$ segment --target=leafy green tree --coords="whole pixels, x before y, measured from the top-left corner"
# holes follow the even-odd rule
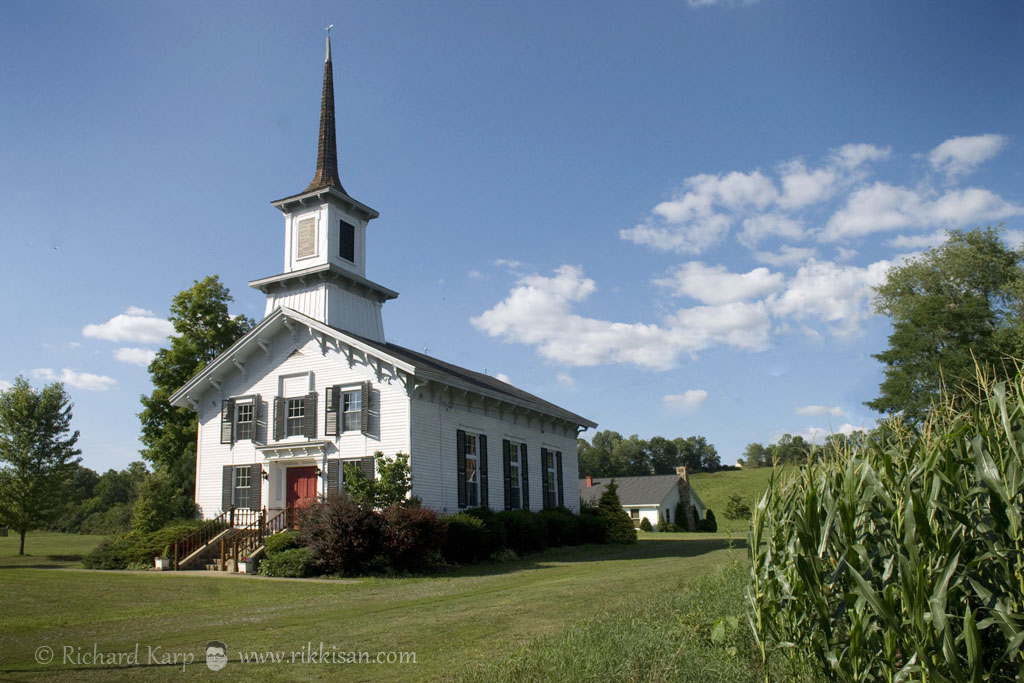
[[[1021,266],[1024,252],[1007,248],[1000,239],[1000,229],[991,228],[949,232],[948,242],[890,270],[884,283],[876,288],[875,310],[892,318],[892,330],[886,350],[873,356],[883,363],[885,376],[878,398],[865,404],[880,413],[900,414],[910,422],[919,421],[943,392],[953,395],[975,385],[975,362],[998,379],[1012,375],[1013,363],[1003,363],[1007,356],[1020,358],[1024,343],[1024,271]]]
[[[742,520],[751,518],[751,508],[747,502],[743,500],[742,496],[738,494],[732,494],[728,497],[725,512],[726,518],[732,520]]]
[[[696,435],[685,438],[678,438],[674,440],[679,454],[679,464],[687,466],[692,471],[714,471],[720,467],[720,459],[714,446],[708,443],[705,437]]]
[[[217,275],[194,282],[192,287],[177,294],[171,302],[169,318],[176,332],[168,348],[160,349],[149,367],[154,389],[150,395],[141,397],[143,409],[139,416],[142,426],[141,441],[145,447],[140,453],[164,478],[150,487],[154,493],[159,489],[171,497],[169,504],[148,502],[147,525],[153,523],[150,514],[159,509],[173,517],[190,517],[194,515],[194,501],[197,429],[196,416],[190,409],[171,406],[167,399],[218,355],[253,327],[253,321],[244,315],[231,316],[227,305],[234,300]]]
[[[408,455],[399,452],[392,458],[386,458],[380,450],[374,454],[376,466],[376,478],[369,479],[355,463],[345,463],[343,469],[344,489],[359,505],[372,509],[382,509],[391,505],[405,503],[412,486]]]
[[[676,443],[661,436],[654,436],[648,442],[648,450],[650,458],[650,462],[653,473],[657,475],[668,474],[674,474],[678,462],[679,454]]]
[[[747,445],[741,460],[745,468],[768,466],[772,464],[767,450],[763,444],[754,442]]]
[[[652,473],[647,442],[634,433],[628,439],[624,439],[615,444],[612,453],[612,463],[625,463],[624,475],[631,476],[644,476]]]
[[[51,384],[36,392],[23,377],[17,377],[12,388],[0,392],[0,521],[20,534],[19,554],[24,555],[26,532],[41,528],[56,519],[66,508],[69,485],[81,452],[75,447],[80,433],[71,431],[72,403],[61,382]]]
[[[580,476],[624,476],[628,470],[628,462],[623,458],[624,452],[620,449],[619,453],[615,453],[615,448],[623,439],[622,435],[612,430],[606,430],[595,433],[589,445],[583,439],[578,440],[578,448]],[[587,445],[580,446],[580,442]]]

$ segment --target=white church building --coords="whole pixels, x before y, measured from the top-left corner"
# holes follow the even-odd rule
[[[560,505],[578,512],[580,499],[576,439],[581,430],[596,427],[596,423],[490,376],[398,346],[386,340],[381,307],[399,294],[366,278],[367,227],[379,212],[351,197],[340,183],[337,161],[331,52],[328,38],[324,72],[316,174],[306,190],[272,203],[284,216],[283,273],[251,281],[250,285],[266,294],[265,318],[170,397],[171,405],[192,408],[199,418],[195,500],[207,520],[231,509],[274,512],[304,506],[344,488],[343,462],[356,462],[368,476],[374,476],[374,452],[409,454],[413,495],[436,511],[450,513],[469,507],[536,510]]]

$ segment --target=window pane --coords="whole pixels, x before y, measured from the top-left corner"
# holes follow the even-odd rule
[[[341,219],[340,224],[339,256],[347,261],[354,262],[354,253],[355,227]]]
[[[287,410],[286,431],[285,436],[299,436],[304,435],[305,397],[301,398],[293,398],[287,400]]]
[[[361,391],[354,391],[352,392],[344,392],[342,396],[343,423],[342,431],[360,431],[362,424],[361,414],[362,410]]]
[[[254,407],[252,403],[236,404],[236,440],[241,440],[252,439],[253,431],[253,425]]]

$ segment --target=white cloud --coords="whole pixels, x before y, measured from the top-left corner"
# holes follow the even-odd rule
[[[716,306],[703,306],[680,310],[666,318],[664,326],[641,323],[623,323],[583,317],[572,312],[572,304],[582,300],[595,291],[595,282],[583,276],[581,267],[564,265],[556,269],[554,277],[531,275],[522,277],[504,300],[470,321],[474,326],[490,335],[511,342],[535,345],[542,356],[554,361],[574,366],[625,363],[653,369],[667,369],[673,367],[679,352],[692,353],[718,344],[753,350],[767,347],[770,321],[764,302],[750,303],[735,302]]]
[[[81,347],[81,343],[76,341],[70,341],[67,345],[69,349],[73,350],[77,349]]]
[[[846,262],[857,256],[857,250],[840,246],[836,250],[835,260],[839,262]]]
[[[839,417],[845,416],[845,412],[841,407],[835,406],[831,407],[819,405],[807,405],[796,408],[796,415],[815,416],[828,414]]]
[[[780,273],[773,273],[766,268],[757,268],[747,273],[730,273],[722,266],[709,266],[697,261],[680,265],[672,271],[667,278],[655,279],[654,283],[668,290],[675,296],[687,296],[707,304],[721,304],[762,297],[781,288],[784,276]]]
[[[109,377],[95,374],[74,371],[66,368],[61,370],[59,374],[49,368],[38,368],[30,371],[30,375],[36,379],[48,382],[58,381],[68,386],[88,391],[105,391],[117,387],[117,381]]]
[[[1004,240],[1008,246],[1014,249],[1017,249],[1024,245],[1024,231],[1012,229],[1004,230],[1003,236]]]
[[[867,162],[885,160],[891,156],[891,147],[878,147],[874,145],[863,143],[846,144],[832,152],[832,162],[847,168],[856,168]]]
[[[832,333],[841,336],[852,334],[857,331],[860,321],[870,314],[868,306],[871,298],[871,288],[882,283],[892,263],[882,260],[863,268],[826,262],[813,262],[799,268],[795,276],[788,281],[785,291],[780,295],[771,295],[769,305],[774,314],[798,319],[817,318],[827,323]]]
[[[559,373],[556,375],[556,379],[560,385],[566,388],[575,388],[575,379],[570,375],[566,373]]]
[[[771,237],[778,237],[796,240],[802,239],[805,234],[803,224],[799,221],[778,213],[762,214],[744,219],[739,237],[740,242],[748,247],[753,248],[763,239]]]
[[[853,192],[847,199],[846,204],[830,218],[821,237],[825,242],[861,236],[883,231],[939,225],[950,228],[971,227],[975,224],[1024,214],[1024,206],[1015,205],[987,190],[979,188],[953,189],[931,200],[918,191],[878,181],[872,185]]]
[[[503,373],[496,373],[495,378],[504,383],[511,384],[511,378],[507,374]]]
[[[968,173],[974,170],[977,166],[998,154],[1006,144],[1007,140],[1003,135],[985,134],[984,135],[955,137],[945,141],[933,149],[928,155],[928,159],[933,169],[943,172],[950,176]]]
[[[891,239],[886,242],[887,245],[898,249],[908,249],[912,250],[929,249],[939,246],[947,240],[948,236],[948,231],[944,229],[940,229],[930,233],[914,235],[900,235]]]
[[[694,410],[704,403],[708,395],[708,391],[701,389],[696,389],[692,390],[688,390],[682,394],[669,394],[662,397],[661,401],[664,407],[677,411],[686,412]]]
[[[467,273],[467,278],[472,279],[485,279],[485,277],[480,271],[476,270],[472,270]]]
[[[5,380],[0,380],[0,391],[4,391],[9,389],[13,387],[13,383]]]
[[[800,263],[804,263],[817,257],[817,249],[812,247],[810,248],[801,248],[785,245],[780,248],[778,252],[755,252],[754,257],[759,261],[778,267],[794,265]]]
[[[520,261],[500,258],[493,261],[493,265],[500,267],[504,267],[508,269],[513,270],[520,268],[523,265]]]
[[[139,348],[122,347],[117,349],[114,353],[114,357],[119,361],[145,367],[149,365],[156,356],[156,351]]]
[[[792,160],[781,165],[780,170],[783,193],[778,202],[783,208],[796,208],[820,202],[832,196],[840,177],[837,169],[828,167],[808,170],[800,160]]]
[[[168,320],[157,317],[153,312],[132,306],[127,309],[125,313],[115,316],[103,324],[88,324],[83,329],[83,336],[117,342],[160,343],[174,334],[174,327]]]

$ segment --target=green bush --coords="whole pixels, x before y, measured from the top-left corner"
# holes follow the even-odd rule
[[[547,527],[537,514],[526,510],[499,511],[498,515],[504,523],[507,535],[507,546],[520,555],[523,555],[544,550],[547,546]]]
[[[580,537],[582,543],[602,544],[607,543],[607,536],[609,524],[608,520],[595,506],[583,506],[579,515]]]
[[[296,531],[292,530],[288,530],[273,535],[266,538],[264,544],[267,556],[295,548],[302,547],[300,534]]]
[[[300,578],[311,576],[313,572],[310,549],[303,547],[294,547],[269,553],[259,564],[258,573],[264,576],[277,577]]]
[[[760,638],[763,660],[793,662],[821,671],[828,679],[854,682],[888,680],[966,681],[1018,681],[1024,668],[1024,573],[1021,557],[1024,540],[1021,512],[1024,507],[1024,378],[1018,377],[1013,384],[980,382],[977,398],[959,397],[963,407],[938,406],[916,430],[894,420],[885,423],[857,448],[846,447],[827,457],[818,454],[783,484],[774,479],[754,510],[749,544],[752,562],[749,592],[752,622]]]
[[[640,529],[646,532],[652,532],[653,528],[648,518],[644,517],[641,521],[640,525]]]
[[[607,525],[605,538],[607,543],[618,544],[628,544],[635,543],[637,539],[636,530],[628,513],[622,508],[620,500],[617,495],[617,485],[613,478],[602,493],[597,506],[599,513],[605,518]]]
[[[697,520],[696,530],[700,532],[717,532],[717,523],[713,511],[707,508],[704,519]]]
[[[202,520],[184,520],[172,523],[156,531],[148,533],[133,531],[103,542],[83,559],[83,565],[88,568],[103,569],[124,569],[131,565],[152,565],[154,558],[162,555],[165,548],[182,539],[197,529],[202,524]],[[172,548],[168,554],[173,554]]]
[[[482,522],[485,535],[480,553],[480,558],[486,558],[498,550],[508,545],[507,534],[503,521],[494,510],[486,507],[467,508],[464,513],[478,519]]]
[[[444,519],[447,531],[445,544],[443,550],[445,558],[450,562],[458,564],[470,564],[482,559],[481,551],[486,542],[486,533],[483,523],[479,518],[463,513],[457,513]]]
[[[580,524],[579,517],[563,506],[540,511],[536,514],[546,527],[547,545],[553,547],[572,545],[577,545],[581,544]]]
[[[675,523],[679,531],[689,531],[689,514],[688,516],[689,505],[682,499],[676,504],[674,514]]]

